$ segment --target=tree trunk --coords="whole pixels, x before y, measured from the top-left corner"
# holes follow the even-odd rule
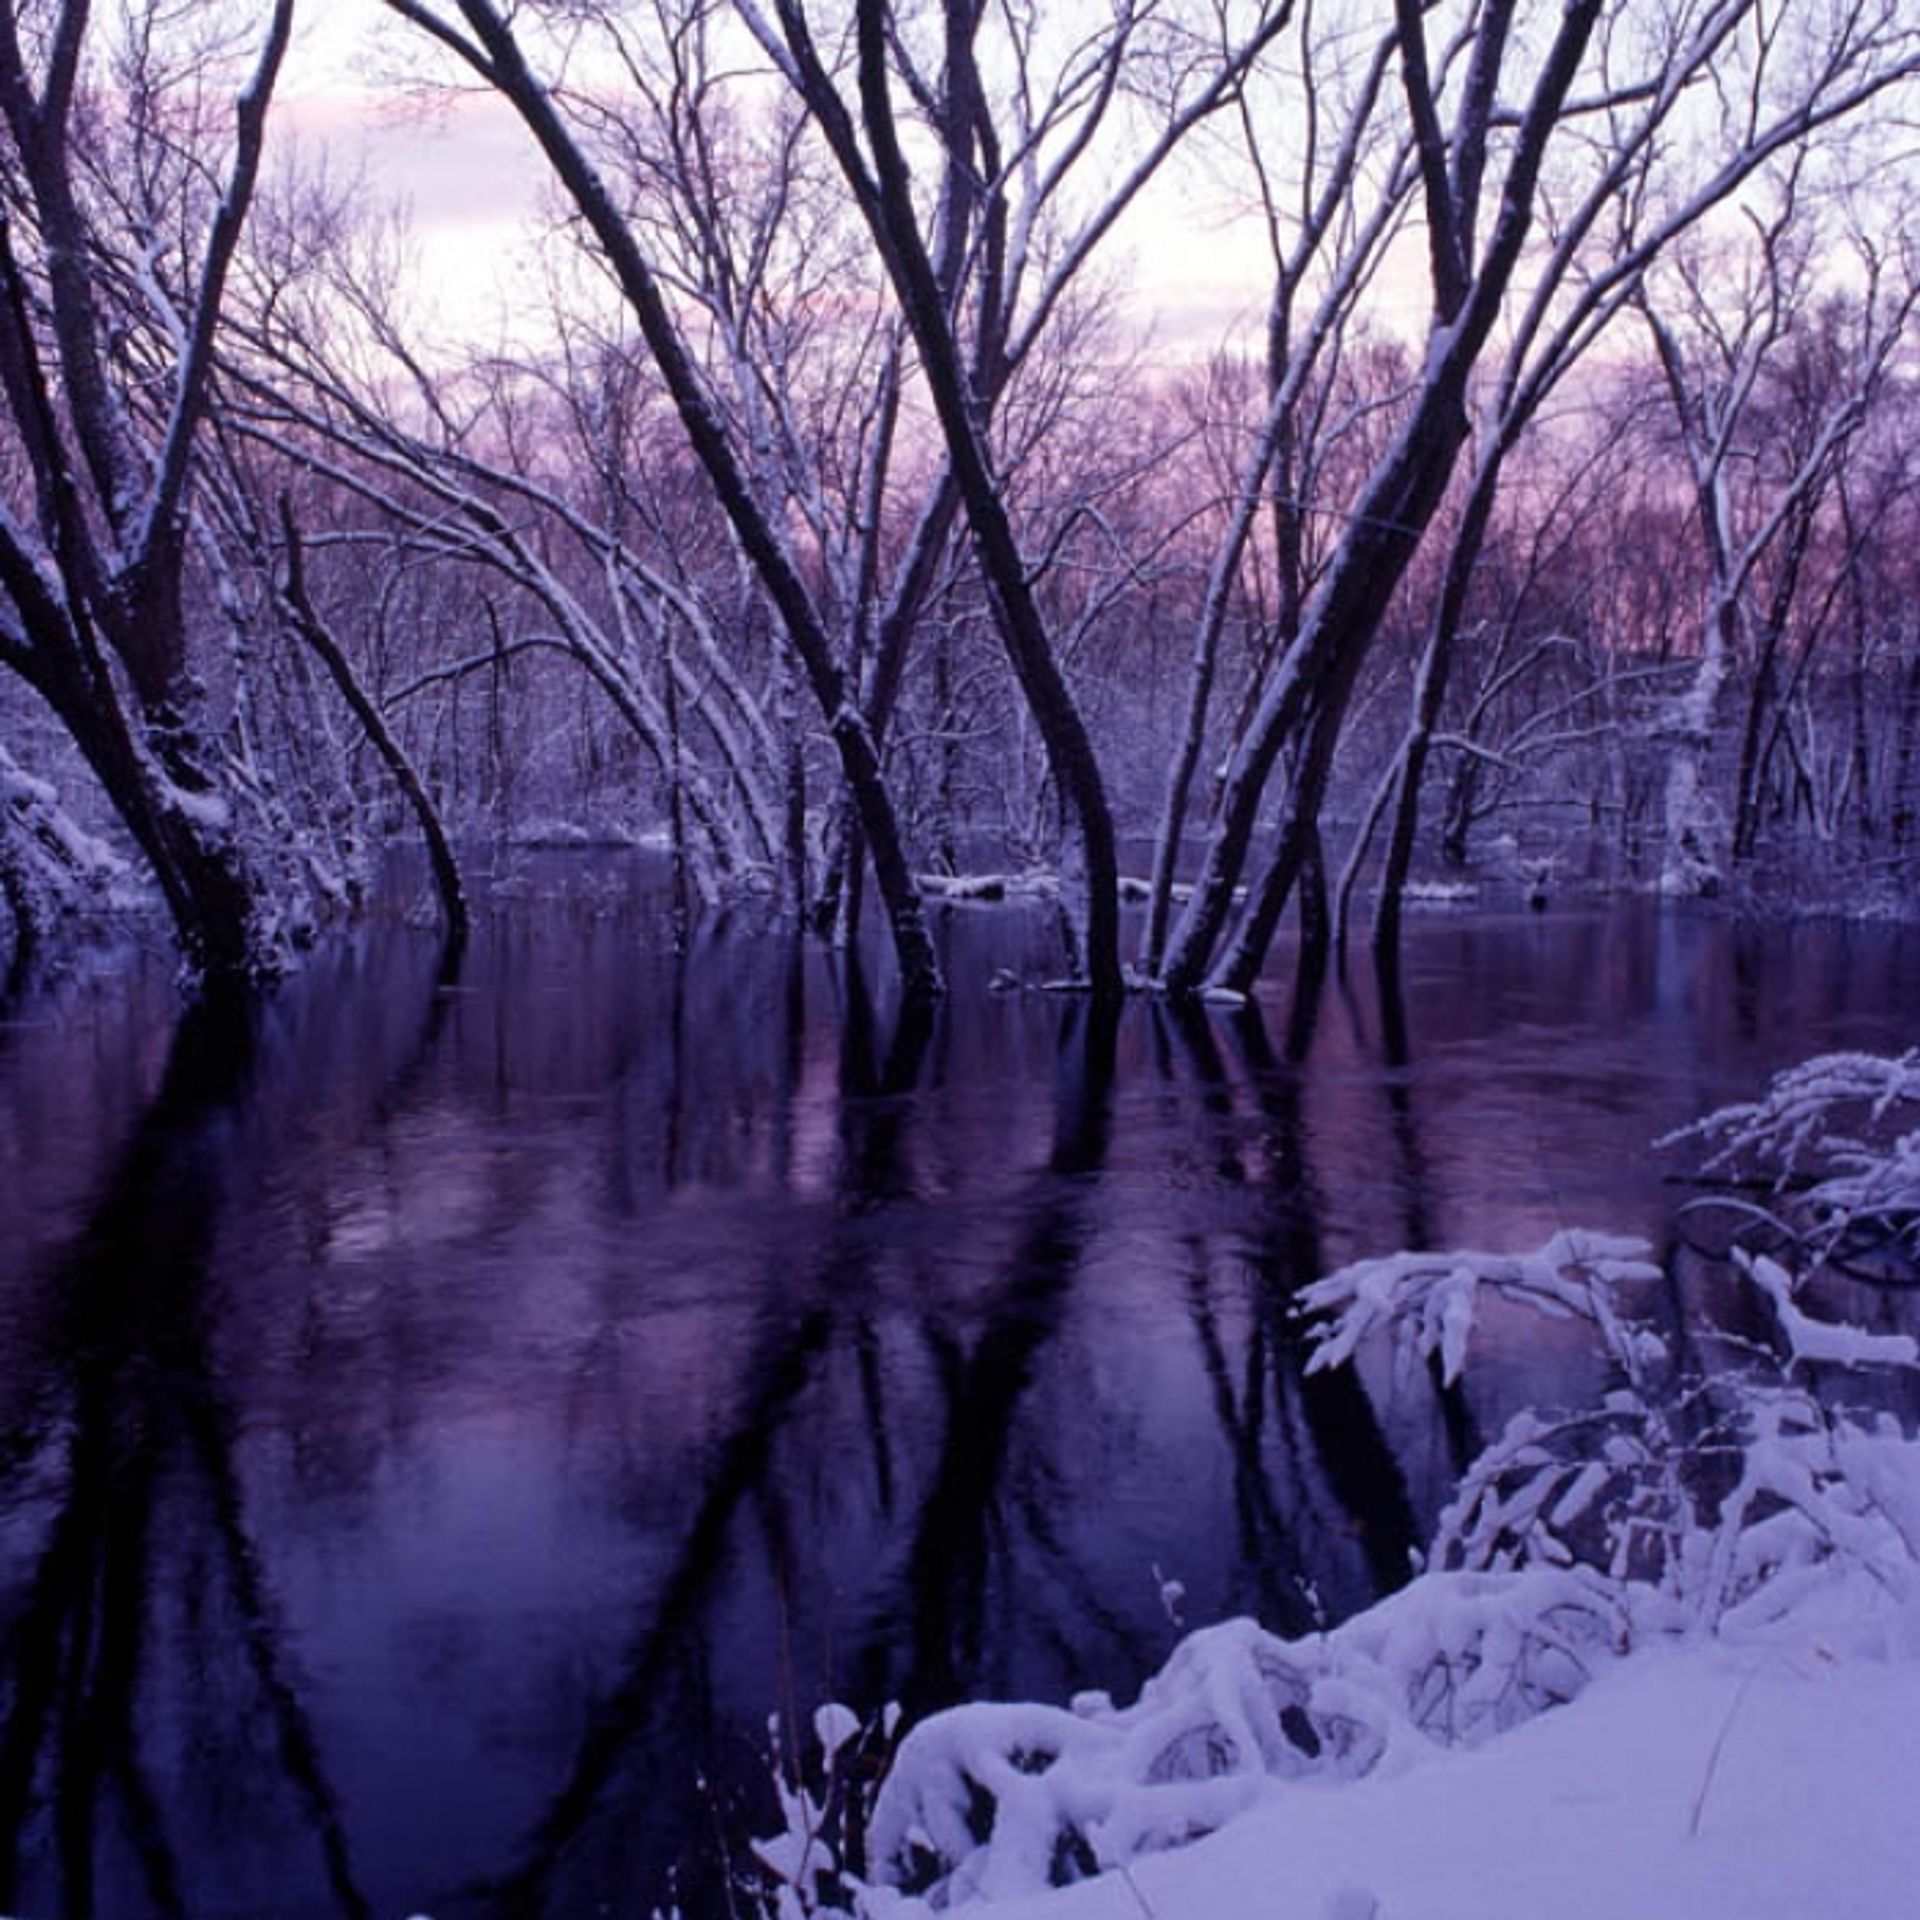
[[[285,496],[278,503],[285,548],[286,572],[281,599],[298,634],[319,658],[415,814],[426,843],[451,947],[460,950],[470,935],[471,917],[457,862],[445,829],[420,777],[377,705],[360,683],[340,646],[312,603],[307,590],[301,540]]]
[[[1084,935],[1088,984],[1098,999],[1117,999],[1124,990],[1118,950],[1118,871],[1115,832],[1096,755],[1039,613],[999,485],[992,474],[939,283],[920,236],[908,168],[900,149],[886,80],[887,26],[882,0],[858,0],[859,82],[864,118],[875,159],[873,212],[896,293],[920,354],[999,634],[1041,736],[1056,783],[1073,810],[1086,871]]]
[[[1758,851],[1762,746],[1767,714],[1773,702],[1776,687],[1775,664],[1776,636],[1768,635],[1756,663],[1747,703],[1735,789],[1735,808],[1731,847],[1734,862],[1750,862]]]
[[[550,95],[531,71],[511,28],[494,5],[462,0],[462,12],[477,37],[481,76],[509,102],[528,129],[599,245],[666,386],[689,445],[704,470],[743,553],[782,621],[834,746],[857,811],[893,936],[903,992],[910,997],[938,996],[944,987],[873,735],[855,701],[813,600],[778,532],[752,491],[663,295],[659,282],[605,181],[572,137]]]
[[[209,981],[254,979],[277,972],[284,959],[257,921],[255,884],[240,850],[230,801],[213,791],[203,772],[191,788],[180,783],[163,759],[195,761],[198,739],[176,721],[159,740],[124,713],[102,662],[98,678],[82,674],[58,643],[35,643],[28,678],[61,721],[150,867],[159,885],[189,969]]]
[[[1368,488],[1326,577],[1306,611],[1300,637],[1284,655],[1229,769],[1203,871],[1176,934],[1163,978],[1169,991],[1196,991],[1227,921],[1248,853],[1267,781],[1289,734],[1314,701],[1313,737],[1302,770],[1323,791],[1346,698],[1396,589],[1437,508],[1468,429],[1462,402],[1467,363],[1457,355],[1436,374],[1388,461]],[[1274,925],[1297,871],[1305,840],[1289,831],[1255,891],[1251,924],[1227,970],[1235,979],[1257,976]],[[1316,824],[1320,792],[1295,792],[1292,819]]]

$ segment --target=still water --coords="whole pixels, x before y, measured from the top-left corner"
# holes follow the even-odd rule
[[[1425,1378],[1306,1376],[1288,1301],[1300,1283],[1349,1259],[1416,1245],[1533,1246],[1564,1224],[1665,1235],[1679,1161],[1651,1139],[1814,1050],[1912,1044],[1920,958],[1913,930],[1814,925],[1764,931],[1649,909],[1416,921],[1399,1023],[1365,981],[1244,1016],[1134,1004],[1106,1023],[1069,997],[986,988],[996,969],[1041,978],[1050,929],[1025,908],[950,910],[940,928],[956,993],[931,1021],[902,1023],[884,990],[817,947],[719,929],[676,961],[638,882],[536,871],[488,920],[452,986],[421,932],[376,928],[256,1008],[179,1010],[164,955],[122,954],[0,1010],[0,1910],[30,1916],[643,1915],[677,1895],[691,1916],[724,1911],[718,1866],[765,1822],[769,1718],[802,1725],[823,1699],[916,1712],[965,1696],[1130,1692],[1189,1627],[1248,1610],[1290,1633],[1346,1614],[1404,1577],[1459,1464],[1520,1403],[1584,1395],[1593,1363],[1573,1332],[1492,1324],[1465,1392],[1442,1403]]]

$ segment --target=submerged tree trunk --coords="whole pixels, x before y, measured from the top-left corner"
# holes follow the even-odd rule
[[[858,0],[859,83],[863,115],[875,160],[872,211],[901,308],[918,347],[1001,640],[1046,747],[1054,779],[1072,811],[1086,872],[1084,932],[1086,979],[1097,998],[1116,999],[1123,990],[1118,941],[1118,870],[1115,832],[1097,757],[1050,641],[967,388],[946,303],[920,234],[908,169],[898,141],[886,76],[887,28],[883,0]],[[838,103],[814,98],[816,113],[831,113]]]
[[[1468,428],[1462,404],[1466,367],[1462,362],[1429,385],[1409,426],[1364,497],[1324,581],[1305,612],[1301,636],[1284,656],[1231,763],[1202,873],[1173,939],[1163,977],[1170,991],[1197,990],[1228,922],[1268,781],[1285,743],[1312,710],[1309,742],[1303,754],[1280,843],[1254,890],[1248,922],[1222,975],[1239,982],[1256,977],[1316,819],[1349,693],[1403,574],[1437,508]]]
[[[1598,0],[1574,0],[1563,10],[1512,138],[1512,151],[1483,254],[1474,257],[1495,99],[1514,11],[1510,4],[1491,6],[1482,20],[1452,137],[1441,126],[1418,0],[1398,0],[1399,58],[1422,178],[1433,308],[1419,388],[1397,438],[1369,478],[1303,618],[1300,637],[1284,656],[1233,759],[1202,874],[1176,935],[1163,976],[1170,991],[1194,991],[1203,981],[1227,924],[1269,778],[1290,736],[1312,713],[1278,845],[1252,892],[1245,921],[1216,979],[1241,985],[1255,978],[1317,821],[1341,726],[1359,671],[1403,577],[1439,508],[1468,435],[1467,386],[1506,297],[1533,215],[1533,202],[1547,146],[1602,10]]]

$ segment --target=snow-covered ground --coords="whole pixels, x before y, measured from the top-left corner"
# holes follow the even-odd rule
[[[956,1709],[910,1735],[873,1827],[875,1857],[891,1874],[915,1845],[953,1865],[923,1900],[882,1885],[842,1891],[818,1910],[794,1891],[809,1875],[792,1874],[772,1912],[848,1911],[893,1920],[953,1909],[986,1920],[1702,1920],[1899,1920],[1920,1904],[1920,1582],[1834,1559],[1784,1613],[1742,1627],[1663,1636],[1583,1611],[1582,1575],[1430,1576],[1316,1643],[1282,1644],[1242,1621],[1193,1634],[1131,1709],[1083,1701],[1076,1716],[1025,1706]],[[1107,1871],[1050,1888],[1068,1826],[1099,1852]],[[1876,1467],[1906,1474],[1901,1520],[1920,1508],[1920,1449],[1887,1438]],[[768,1849],[774,1862],[819,1867],[825,1850],[801,1837],[811,1808],[790,1801],[796,1829]],[[1323,1738],[1310,1761],[1267,1708],[1293,1694]],[[985,1783],[997,1800],[989,1835],[969,1845],[961,1779]],[[1565,1628],[1556,1645],[1534,1643],[1531,1692],[1513,1628],[1529,1620]],[[1568,1649],[1584,1657],[1572,1700],[1541,1705]],[[1394,1707],[1395,1678],[1424,1674],[1414,1694],[1424,1725]],[[1338,1747],[1341,1712],[1353,1713],[1346,1749]],[[1183,1822],[1206,1832],[1181,1844]]]
[[[1800,1646],[1741,1652],[1712,1645],[1646,1653],[1621,1662],[1574,1701],[1470,1750],[1438,1748],[1393,1776],[1322,1785],[1271,1782],[1248,1810],[1209,1838],[1059,1891],[990,1905],[994,1920],[1499,1920],[1897,1920],[1920,1909],[1920,1663],[1837,1656],[1812,1634]]]

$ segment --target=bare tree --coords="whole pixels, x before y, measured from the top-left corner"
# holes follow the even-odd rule
[[[905,991],[921,998],[941,991],[940,975],[876,745],[816,597],[803,576],[784,528],[756,490],[751,464],[743,458],[667,294],[660,272],[550,87],[536,75],[512,22],[489,0],[459,0],[449,12],[412,0],[386,0],[390,9],[441,44],[509,102],[533,135],[556,178],[591,233],[667,387],[685,433],[760,586],[778,616],[834,743],[860,822],[888,917]]]
[[[1850,447],[1864,427],[1920,292],[1911,280],[1888,273],[1875,245],[1861,242],[1859,297],[1819,312],[1814,262],[1827,254],[1816,212],[1804,206],[1796,170],[1786,173],[1765,216],[1753,212],[1745,261],[1729,261],[1722,251],[1674,253],[1667,272],[1639,299],[1685,467],[1704,563],[1704,593],[1697,660],[1688,685],[1659,720],[1668,755],[1662,888],[1681,896],[1718,890],[1729,856],[1753,851],[1757,784],[1782,644],[1800,591],[1817,523],[1837,493]],[[1750,672],[1750,690],[1730,805],[1722,806],[1709,787],[1705,764],[1723,725],[1736,674]]]
[[[1266,151],[1265,120],[1243,95],[1240,119],[1274,271],[1266,328],[1264,419],[1252,430],[1232,486],[1228,517],[1215,546],[1192,639],[1185,705],[1159,817],[1140,961],[1149,978],[1159,973],[1164,957],[1176,871],[1208,730],[1224,633],[1249,565],[1259,565],[1256,533],[1264,511],[1270,521],[1274,599],[1262,666],[1248,686],[1253,704],[1273,661],[1298,644],[1304,607],[1328,556],[1308,561],[1324,487],[1315,483],[1325,447],[1345,437],[1353,418],[1390,409],[1392,398],[1365,383],[1336,410],[1331,366],[1351,343],[1356,309],[1400,227],[1414,183],[1410,146],[1391,122],[1389,91],[1397,38],[1390,30],[1375,38],[1365,59],[1346,71],[1344,22],[1326,28],[1309,6],[1298,21],[1298,74],[1288,81],[1307,109],[1300,149],[1284,179],[1279,156]],[[1249,704],[1220,754],[1237,747],[1254,715]],[[1294,103],[1291,92],[1268,112],[1281,115]]]
[[[886,0],[855,0],[851,22],[826,26],[798,0],[777,0],[770,19],[742,0],[740,13],[813,115],[871,232],[911,333],[968,523],[997,632],[1044,743],[1054,779],[1072,812],[1085,865],[1085,967],[1090,988],[1104,998],[1120,992],[1117,862],[1112,812],[1093,745],[1032,583],[992,441],[992,409],[1102,239],[1192,130],[1233,102],[1255,62],[1287,26],[1291,3],[1259,7],[1236,36],[1222,17],[1208,34],[1171,11],[1122,9],[1087,33],[1049,36],[1036,20],[964,0],[946,0],[929,20],[925,46]],[[1114,184],[1076,222],[1062,219],[1068,191],[1142,79],[1145,61],[1175,76],[1138,151],[1120,159]],[[916,195],[907,142],[930,139],[940,162],[938,194],[927,206]],[[1065,227],[1049,261],[1038,246],[1050,219]],[[857,107],[844,99],[836,63],[850,62]],[[1006,74],[1005,98],[996,100],[988,76]]]
[[[1530,227],[1549,142],[1562,119],[1601,12],[1599,5],[1568,6],[1538,60],[1524,104],[1509,122],[1498,111],[1500,82],[1516,43],[1513,6],[1495,0],[1470,21],[1464,73],[1451,97],[1443,88],[1449,62],[1434,67],[1422,10],[1404,0],[1395,10],[1397,64],[1419,174],[1433,308],[1421,377],[1396,441],[1366,482],[1331,565],[1234,755],[1203,872],[1171,947],[1163,977],[1176,992],[1198,987],[1227,923],[1269,776],[1289,736],[1304,728],[1280,838],[1255,886],[1236,942],[1221,971],[1224,984],[1243,990],[1258,971],[1285,900],[1316,849],[1319,808],[1358,671],[1405,571],[1439,507],[1468,434],[1467,383],[1501,312]],[[1489,183],[1497,130],[1514,129],[1497,189]]]
[[[181,22],[156,4],[136,9],[118,72],[104,72],[89,7],[76,0],[49,9],[0,6],[0,389],[30,475],[30,497],[0,507],[0,662],[24,678],[60,719],[155,872],[190,961],[209,974],[250,974],[278,966],[289,921],[271,895],[295,890],[292,876],[248,842],[246,780],[209,735],[193,640],[194,457],[206,430],[226,284],[257,181],[270,99],[292,28],[292,0],[265,8],[264,42],[238,97],[221,172],[211,125],[160,123],[175,108],[161,43]],[[196,51],[189,74],[223,54]],[[188,10],[187,28],[205,27],[206,14]]]
[[[1509,455],[1552,392],[1630,300],[1651,263],[1759,171],[1915,77],[1920,39],[1880,0],[1774,35],[1738,0],[1706,0],[1652,24],[1626,10],[1569,8],[1536,58],[1521,105],[1503,103],[1508,70],[1526,55],[1525,24],[1504,4],[1468,10],[1437,60],[1429,56],[1427,19],[1412,5],[1396,8],[1398,63],[1419,173],[1433,307],[1421,380],[1398,439],[1361,490],[1335,557],[1234,756],[1206,864],[1164,969],[1168,986],[1189,990],[1206,978],[1243,992],[1257,976],[1282,908],[1317,846],[1317,821],[1353,688],[1396,586],[1431,526],[1463,452],[1474,447],[1470,487],[1456,523],[1425,700],[1444,690],[1442,668]],[[1296,742],[1282,824],[1230,944],[1216,962],[1269,777],[1288,742]],[[1473,378],[1502,318],[1508,329],[1491,387],[1475,404]],[[1702,96],[1717,139],[1707,144],[1698,123]],[[1421,748],[1406,763],[1416,794]]]

